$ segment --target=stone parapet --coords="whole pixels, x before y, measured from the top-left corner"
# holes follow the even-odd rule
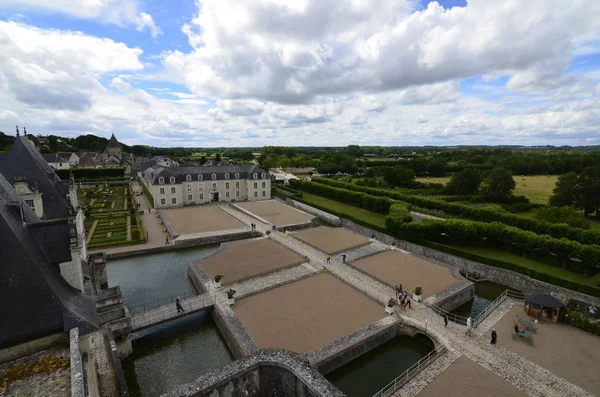
[[[85,397],[83,369],[79,339],[79,332],[78,328],[72,328],[69,333],[70,343],[70,348],[69,346],[70,354],[71,378],[71,397]]]

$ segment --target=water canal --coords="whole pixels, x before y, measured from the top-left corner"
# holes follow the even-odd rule
[[[404,336],[399,336],[366,353],[347,364],[326,375],[327,379],[349,397],[371,397],[389,383],[434,349],[434,345],[430,339],[423,335],[417,335],[416,337]]]
[[[107,261],[107,273],[109,286],[120,286],[124,301],[132,313],[142,311],[144,307],[156,307],[158,301],[164,304],[171,296],[197,294],[194,286],[188,275],[188,263],[205,257],[213,253],[218,249],[219,245],[209,245],[200,247],[154,254],[145,255]]]
[[[475,288],[474,299],[467,302],[450,312],[463,317],[470,317],[475,318],[482,312],[497,298],[507,289],[519,292],[504,285],[488,281],[478,281],[473,283]]]
[[[143,396],[147,397],[158,396],[178,386],[194,380],[205,373],[231,362],[233,359],[210,314],[206,311],[188,316],[132,334],[133,353],[122,363],[131,397]],[[107,274],[110,286],[120,286],[124,301],[133,313],[172,301],[171,297],[196,295],[196,290],[188,275],[188,263],[205,257],[215,252],[219,245],[214,245],[108,261]]]

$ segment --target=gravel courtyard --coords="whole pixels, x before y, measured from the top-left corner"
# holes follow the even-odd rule
[[[513,341],[511,334],[513,327],[513,319],[517,314],[522,319],[529,319],[521,306],[513,308],[502,317],[495,326],[498,336],[498,344],[528,359],[588,391],[593,394],[599,393],[600,387],[600,337],[565,324],[557,324],[544,320],[540,322],[538,332],[533,334],[534,344],[530,345],[519,339]]]
[[[236,301],[233,310],[258,346],[262,348],[282,348],[301,353],[309,352],[373,323],[385,317],[383,306],[365,296],[328,273],[324,272],[319,274]]]
[[[320,227],[303,230],[292,234],[295,238],[327,254],[332,255],[354,248],[364,245],[369,244],[369,239],[343,228],[325,227]]]
[[[218,274],[223,275],[222,285],[225,285],[272,272],[282,268],[289,267],[305,262],[305,258],[280,244],[270,239],[255,239],[249,240],[225,243],[223,245],[224,249],[220,251],[216,254],[199,263],[207,275],[212,279]]]
[[[525,397],[527,394],[504,380],[499,376],[488,370],[482,366],[463,356],[456,360],[420,392],[417,396],[424,397],[446,397],[459,395],[462,397]]]
[[[173,209],[161,210],[171,222],[177,234],[181,235],[201,233],[232,229],[243,228],[247,226],[226,213],[214,205],[204,205],[202,206],[193,206]]]
[[[391,286],[402,284],[404,289],[413,292],[415,287],[420,286],[423,288],[423,299],[432,296],[459,282],[451,273],[449,269],[420,259],[408,254],[397,251],[387,251],[350,263],[350,265]]]
[[[283,226],[307,222],[311,220],[314,217],[275,200],[265,200],[267,201],[244,202],[234,204],[279,227]]]

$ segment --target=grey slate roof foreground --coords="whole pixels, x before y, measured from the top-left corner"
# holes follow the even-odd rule
[[[169,184],[169,177],[175,177],[176,183],[186,182],[186,175],[191,175],[191,181],[199,181],[198,176],[200,173],[202,176],[202,181],[208,181],[212,180],[212,174],[216,174],[216,180],[225,180],[225,174],[229,173],[229,179],[251,179],[253,174],[257,172],[259,179],[264,172],[268,178],[268,173],[257,165],[228,165],[226,166],[208,166],[178,167],[158,168],[153,171],[154,176],[151,180],[153,184],[158,184],[158,178],[162,177],[165,178],[165,184]],[[236,173],[240,174],[240,178],[235,178]],[[147,169],[144,175],[149,175]]]
[[[8,153],[0,158],[0,173],[11,183],[16,176],[24,176],[27,181],[31,184],[37,182],[39,190],[42,194],[42,198],[44,210],[44,215],[46,219],[52,219],[67,218],[69,215],[69,204],[63,193],[64,189],[61,185],[61,181],[28,138],[21,136],[16,139],[13,145]]]
[[[57,258],[64,253],[49,245],[61,243],[57,233],[48,232],[53,222],[44,224],[23,201],[8,181],[0,174],[0,254],[0,329],[0,348],[77,326],[86,329],[98,328],[100,324],[93,301],[68,284],[59,273]]]

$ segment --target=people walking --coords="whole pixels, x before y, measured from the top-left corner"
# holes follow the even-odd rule
[[[182,302],[179,296],[176,300],[176,303],[177,313],[184,312],[185,312],[184,308],[183,307]]]
[[[470,316],[467,320],[467,328],[466,335],[471,336],[472,332],[472,320]]]
[[[408,309],[411,309],[411,298],[410,294],[407,293],[406,298],[406,304],[408,307]]]
[[[329,265],[330,261],[331,257],[332,256],[328,255],[326,257],[326,263],[328,263]]]
[[[444,324],[446,328],[448,324],[448,317],[445,313],[444,316]]]
[[[497,341],[497,334],[495,329],[492,329],[491,338],[491,344],[495,345]]]
[[[342,263],[345,264],[346,262],[346,253],[343,253],[342,256]]]
[[[167,235],[165,242],[165,245],[168,245],[169,243],[169,239]]]

